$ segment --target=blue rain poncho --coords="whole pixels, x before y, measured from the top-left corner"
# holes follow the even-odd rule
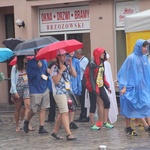
[[[125,94],[120,96],[120,105],[121,111],[120,113],[128,118],[141,118],[150,117],[150,66],[147,57],[142,52],[142,46],[145,41],[140,39],[141,40],[137,40],[132,54],[127,57],[127,58],[120,69],[118,73],[118,79],[120,91],[123,87],[126,87],[126,92]]]

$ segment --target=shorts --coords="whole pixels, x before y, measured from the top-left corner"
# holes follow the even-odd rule
[[[59,95],[54,95],[54,98],[57,105],[60,113],[64,113],[69,111],[68,108],[68,99],[66,95],[64,94],[57,94]]]
[[[29,99],[30,95],[29,97],[29,87],[27,86],[23,86],[21,87],[17,87],[17,92],[19,95],[20,99],[24,99],[22,100],[26,99]]]
[[[49,107],[50,107],[50,103],[49,90],[48,89],[42,94],[30,94],[30,109],[35,113],[39,110],[40,112],[41,109],[45,109]]]

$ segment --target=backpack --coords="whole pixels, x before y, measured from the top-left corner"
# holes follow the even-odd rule
[[[95,78],[94,75],[94,70],[97,68],[99,68],[98,64],[97,66],[96,64],[94,60],[95,59],[91,59],[86,67],[86,68],[84,72],[82,83],[83,86],[87,89],[89,90],[87,91],[93,92],[91,91],[95,90],[95,86],[96,82],[94,78]]]
[[[84,72],[82,81],[82,85],[86,88],[86,84],[87,80],[91,80],[90,79],[90,72],[92,68],[96,68],[97,66],[95,63],[93,58],[91,59],[90,59],[89,63],[88,63]],[[88,78],[89,79],[87,79],[87,78]]]
[[[86,89],[86,79],[85,75],[88,74],[89,74],[90,65],[90,61],[89,61],[84,72],[82,80],[82,87],[83,85]]]

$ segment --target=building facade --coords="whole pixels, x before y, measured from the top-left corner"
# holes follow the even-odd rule
[[[83,42],[84,47],[83,48],[85,56],[90,58],[94,49],[98,47],[102,47],[106,49],[106,50],[110,56],[109,62],[111,63],[112,70],[114,79],[116,79],[117,72],[126,57],[126,46],[125,42],[124,21],[125,16],[133,13],[137,13],[144,10],[149,9],[150,1],[144,0],[124,1],[126,0],[60,0],[7,0],[1,0],[0,3],[0,46],[3,47],[5,46],[1,44],[4,39],[12,37],[27,40],[35,37],[46,36],[50,35],[55,37],[59,40],[71,39],[73,38]],[[10,81],[8,80],[0,83],[0,103],[11,103],[9,91],[10,87]],[[4,73],[6,77],[10,78],[10,73],[11,67],[6,63],[0,63],[0,70]],[[18,27],[15,23],[17,19],[24,21],[26,27]]]

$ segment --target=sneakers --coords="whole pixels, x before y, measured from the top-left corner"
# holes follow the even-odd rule
[[[106,128],[113,128],[115,127],[107,122],[105,124],[104,122],[102,126]]]
[[[126,136],[137,136],[137,133],[130,127],[126,128],[125,127]]]
[[[97,121],[95,125],[98,127],[102,127],[103,123],[99,121]]]
[[[28,133],[29,131],[28,124],[29,126],[29,121],[25,120],[23,125],[23,129],[25,133]]]
[[[78,129],[78,126],[73,122],[71,122],[70,125],[70,129]]]
[[[102,128],[95,126],[97,125],[94,125],[89,128],[92,130],[100,130]]]
[[[47,134],[50,133],[46,131],[43,126],[40,126],[39,129],[39,134]]]

